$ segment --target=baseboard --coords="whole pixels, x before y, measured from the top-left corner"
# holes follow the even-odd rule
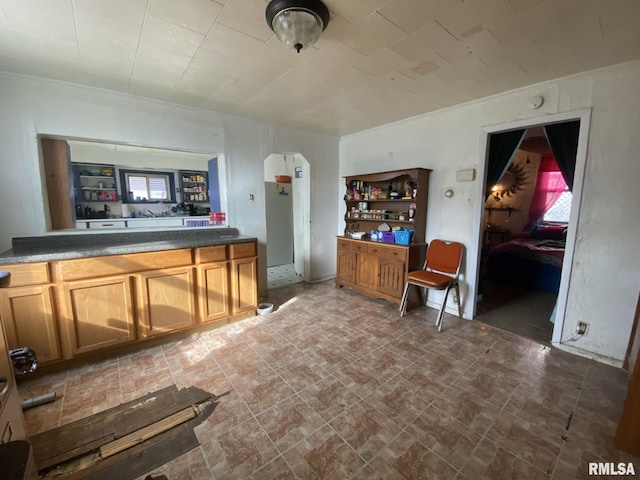
[[[614,358],[587,351],[566,343],[561,343],[553,342],[552,345],[560,350],[597,361],[617,368],[623,368],[623,361],[615,359]]]

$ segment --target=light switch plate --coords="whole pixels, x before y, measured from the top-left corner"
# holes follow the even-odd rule
[[[474,181],[475,177],[475,169],[466,169],[464,170],[458,170],[456,173],[456,180],[459,182],[467,182]]]

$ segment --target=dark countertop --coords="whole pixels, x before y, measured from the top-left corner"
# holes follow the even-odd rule
[[[236,228],[199,229],[194,228],[182,230],[168,230],[137,232],[127,232],[92,234],[55,234],[32,237],[19,237],[12,240],[13,248],[0,254],[0,265],[93,257],[99,256],[116,255],[177,249],[251,242],[256,242],[257,238],[240,235]]]

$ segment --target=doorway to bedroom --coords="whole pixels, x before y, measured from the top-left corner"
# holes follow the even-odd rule
[[[476,316],[477,320],[545,344],[552,343],[566,248],[567,233],[571,225],[571,212],[580,120],[575,121],[533,126],[506,132],[496,132],[489,137],[486,166],[485,199],[481,230],[480,266]],[[562,305],[566,304],[565,290]]]

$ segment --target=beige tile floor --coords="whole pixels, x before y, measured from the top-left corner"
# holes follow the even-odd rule
[[[254,318],[121,357],[21,383],[19,389],[24,398],[54,390],[61,396],[57,401],[25,412],[28,431],[34,434],[86,416],[174,383],[180,388],[193,385],[217,394],[229,391],[209,419],[195,429],[201,446],[159,468],[173,480],[244,479],[501,479],[588,478],[587,462],[632,462],[640,473],[640,460],[614,449],[612,440],[625,395],[626,376],[623,371],[554,349],[482,324],[447,316],[441,334],[434,329],[435,310],[421,307],[402,319],[393,305],[334,288],[332,281],[309,286],[301,284],[272,291],[269,298],[278,308],[271,315]]]

